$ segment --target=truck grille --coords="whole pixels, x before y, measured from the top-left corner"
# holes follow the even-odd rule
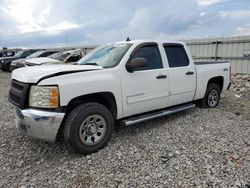
[[[12,80],[11,85],[11,87],[9,93],[9,101],[16,106],[21,109],[23,109],[25,108],[26,100],[27,102],[27,97],[29,89],[29,84],[16,81],[17,80]]]

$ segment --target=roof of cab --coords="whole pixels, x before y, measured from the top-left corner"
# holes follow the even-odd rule
[[[138,44],[151,42],[155,42],[159,44],[168,43],[169,43],[183,44],[184,45],[185,43],[181,41],[171,41],[160,39],[159,40],[153,39],[139,39],[141,40],[137,40],[123,41],[114,42],[117,44],[121,43],[125,44],[123,43],[134,44]]]

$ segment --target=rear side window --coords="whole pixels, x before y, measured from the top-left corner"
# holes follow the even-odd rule
[[[141,57],[147,59],[148,63],[148,64],[147,68],[143,69],[139,69],[141,70],[156,69],[164,68],[163,67],[161,57],[158,47],[159,46],[153,45],[149,45],[151,46],[144,46],[140,48],[134,53],[133,58],[136,58]]]
[[[183,46],[184,45],[164,45],[164,48],[168,59],[169,67],[179,67],[188,66],[189,64],[189,60],[185,50]]]

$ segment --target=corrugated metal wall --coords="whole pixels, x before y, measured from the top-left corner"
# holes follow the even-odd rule
[[[189,47],[191,51],[193,57],[195,61],[212,61],[216,60],[220,61],[227,60],[231,61],[232,68],[232,72],[237,73],[250,73],[250,36],[241,36],[239,37],[216,38],[201,39],[187,40],[185,41]]]

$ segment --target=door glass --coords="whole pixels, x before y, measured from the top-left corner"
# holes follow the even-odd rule
[[[164,46],[165,51],[168,59],[169,67],[179,67],[188,66],[189,64],[189,60],[185,50],[183,46]]]
[[[148,63],[148,66],[146,68],[140,69],[139,70],[157,69],[163,68],[161,57],[158,47],[158,46],[153,45],[155,46],[145,46],[140,48],[134,53],[133,58],[143,58],[147,59]]]

